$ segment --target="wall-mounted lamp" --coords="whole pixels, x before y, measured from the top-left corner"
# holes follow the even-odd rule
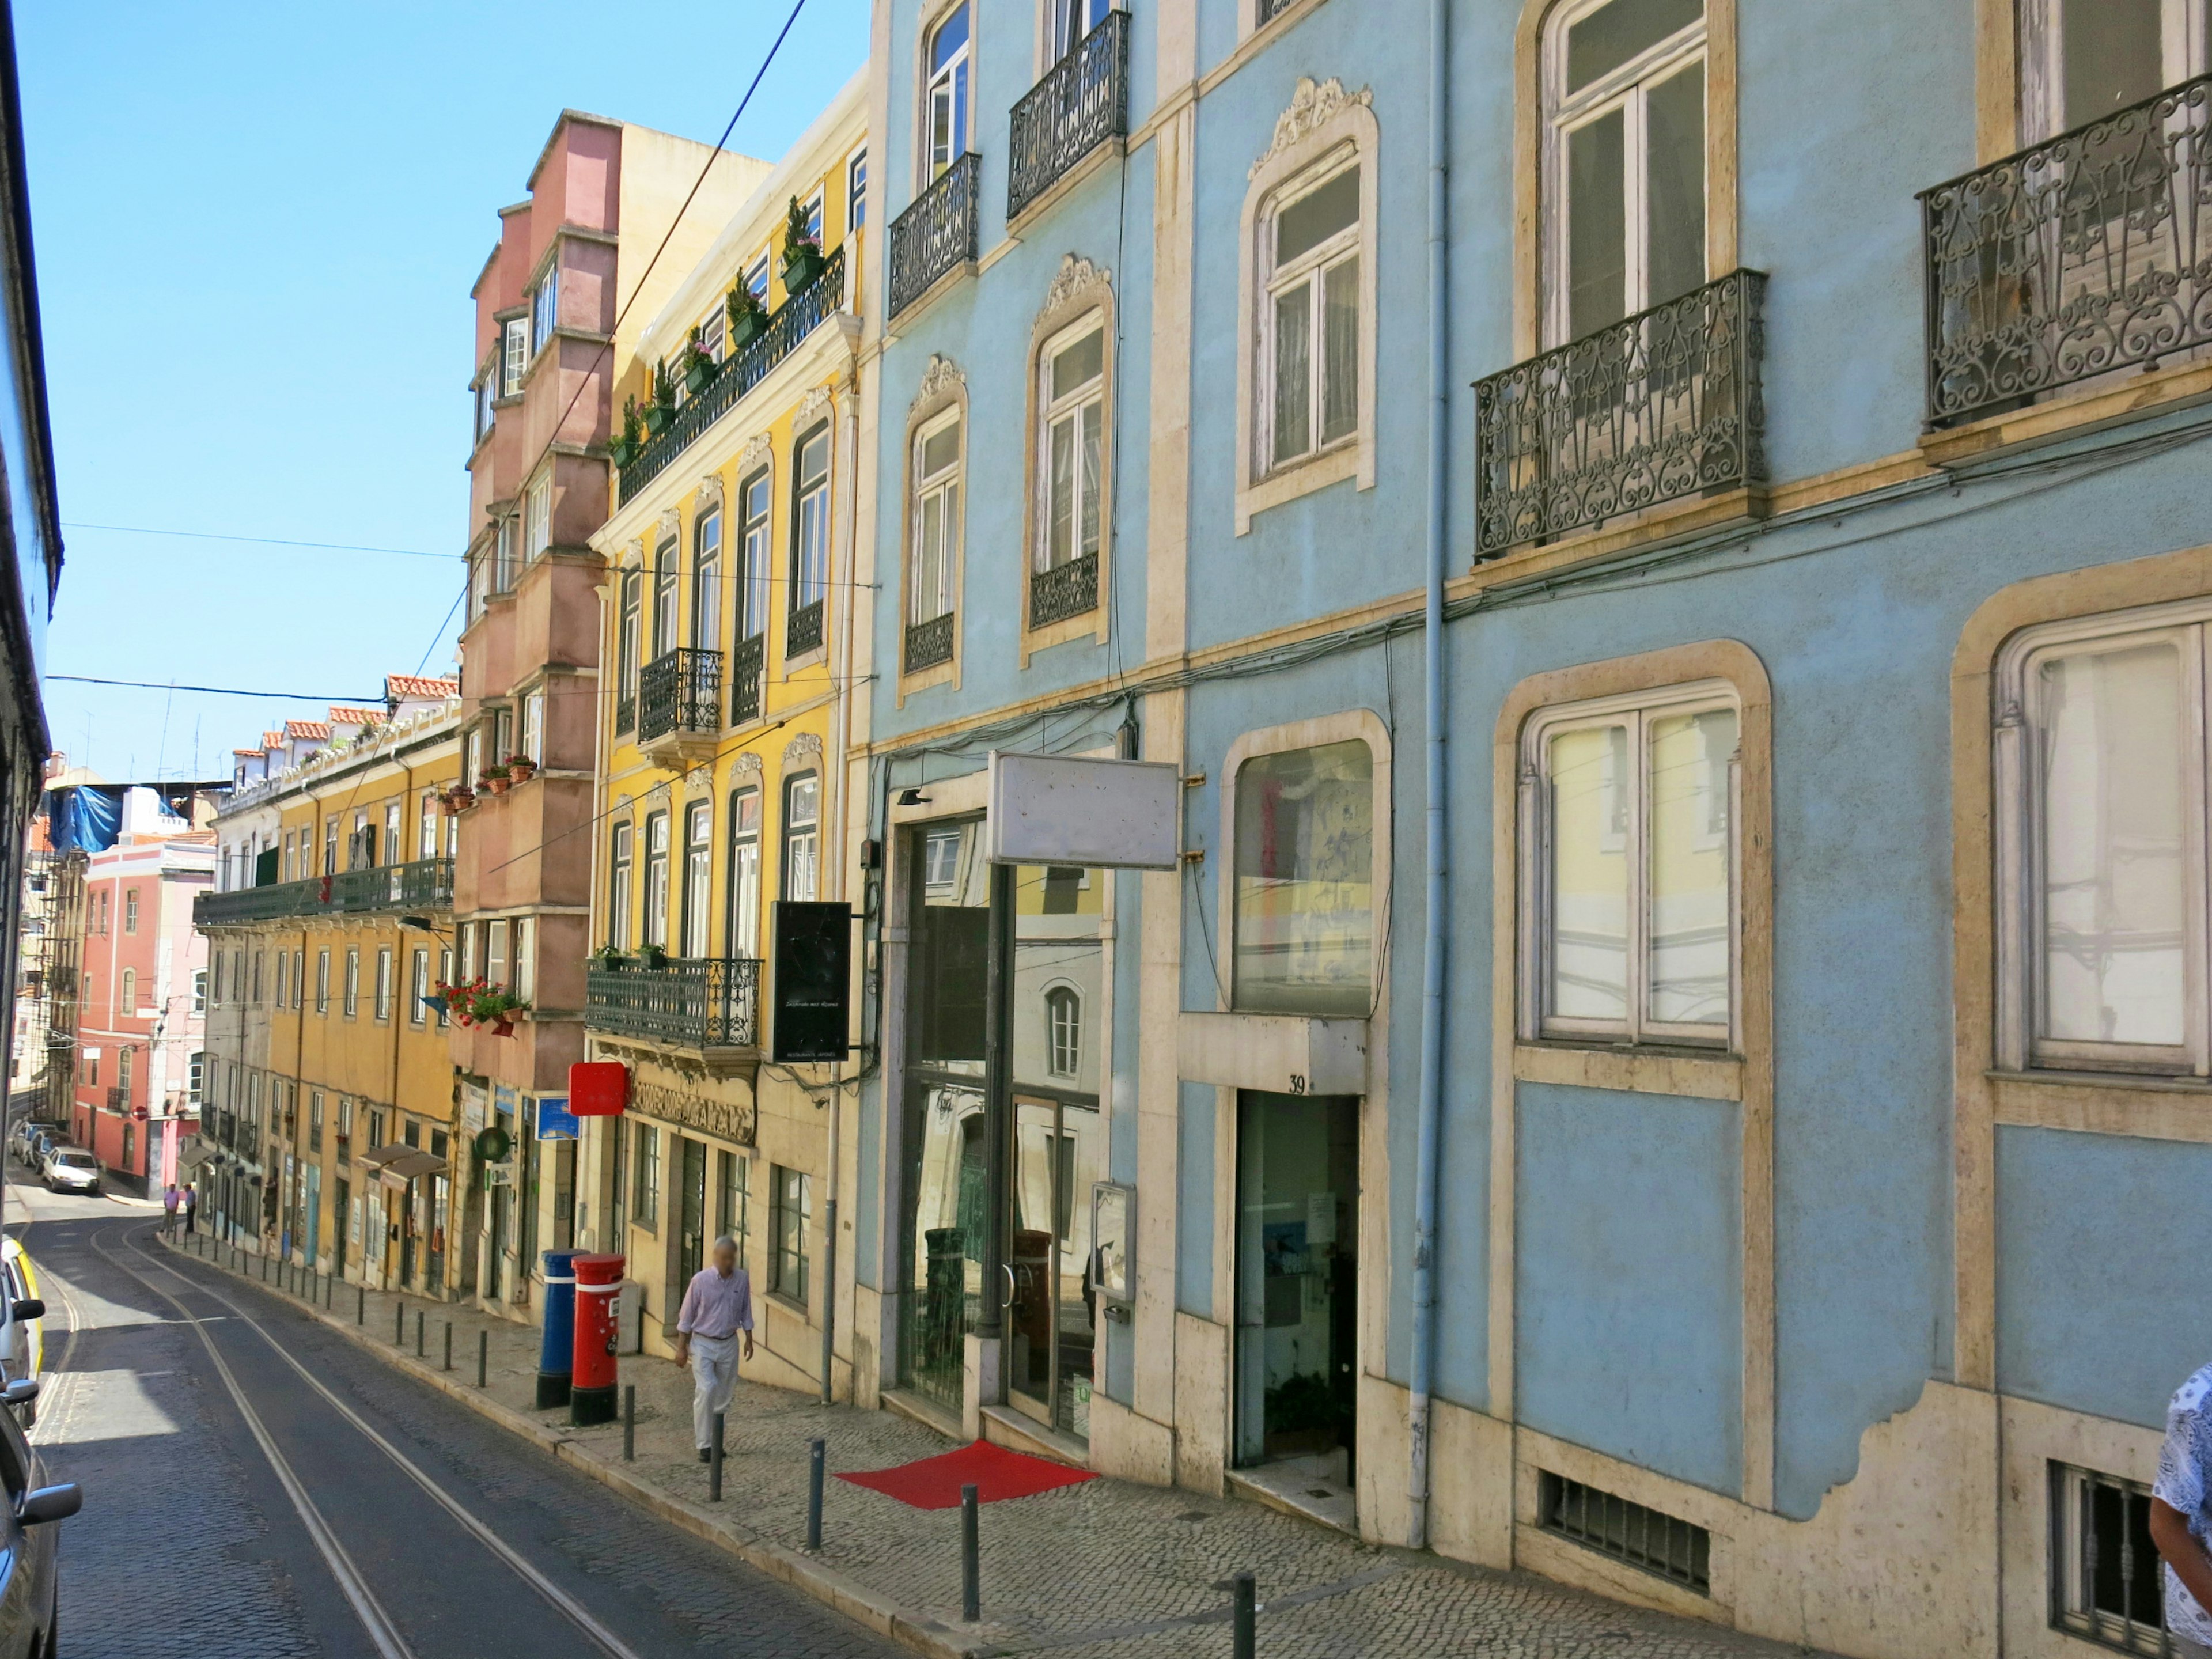
[[[923,794],[919,787],[909,787],[903,790],[899,796],[896,805],[902,807],[908,807],[928,804],[930,799]]]

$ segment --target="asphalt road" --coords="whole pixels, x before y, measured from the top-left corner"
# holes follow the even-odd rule
[[[76,1659],[326,1655],[367,1659],[644,1659],[717,1653],[763,1659],[896,1653],[883,1638],[638,1510],[458,1405],[393,1371],[273,1296],[161,1251],[151,1241],[158,1210],[116,1200],[60,1197],[15,1184],[11,1169],[7,1219],[34,1256],[47,1299],[46,1382],[34,1436],[52,1478],[83,1483],[85,1510],[64,1525],[62,1554],[62,1651]]]

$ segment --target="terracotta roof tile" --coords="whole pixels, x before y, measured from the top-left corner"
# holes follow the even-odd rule
[[[264,750],[280,746],[285,742],[285,733],[282,731],[269,731],[263,733],[262,743]]]
[[[383,710],[355,706],[333,706],[328,710],[331,724],[366,725],[381,724],[386,718]]]
[[[330,724],[323,721],[289,720],[286,726],[284,736],[288,738],[328,741],[331,734]]]
[[[403,701],[431,699],[442,700],[455,697],[459,696],[459,681],[453,678],[398,675],[387,675],[386,681],[386,699]]]

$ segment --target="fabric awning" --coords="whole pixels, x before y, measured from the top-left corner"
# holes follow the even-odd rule
[[[447,1166],[445,1159],[419,1149],[403,1146],[397,1149],[398,1155],[383,1162],[376,1177],[386,1187],[403,1191],[414,1181],[426,1175],[444,1172]]]
[[[399,1158],[414,1152],[417,1150],[401,1143],[392,1143],[357,1154],[353,1161],[356,1167],[370,1176],[377,1175],[385,1166]]]

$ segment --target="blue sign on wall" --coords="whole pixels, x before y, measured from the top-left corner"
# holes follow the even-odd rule
[[[569,1097],[542,1097],[538,1100],[537,1137],[539,1140],[578,1140],[581,1138],[580,1120],[569,1111]]]

